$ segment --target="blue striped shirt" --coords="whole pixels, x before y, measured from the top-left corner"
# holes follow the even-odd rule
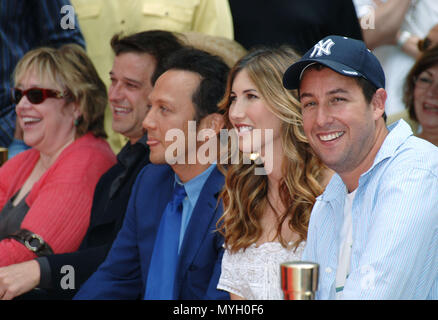
[[[13,85],[12,78],[13,71],[17,63],[26,52],[40,46],[51,46],[58,47],[67,43],[76,43],[84,47],[86,46],[75,16],[75,29],[63,29],[61,26],[61,21],[68,13],[62,14],[60,9],[65,5],[71,5],[69,0],[0,0],[0,120],[0,146],[8,146],[12,139],[15,127],[15,115],[14,111],[15,105],[12,105],[10,89]],[[68,19],[64,20],[69,23]]]
[[[351,253],[350,272],[343,290],[343,299],[438,299],[438,148],[426,141],[413,136],[409,125],[402,120],[388,127],[390,131],[378,153],[371,168],[361,175],[352,208],[353,242]],[[339,175],[335,174],[324,192],[317,200],[312,212],[309,227],[307,243],[302,260],[317,262],[320,266],[319,286],[316,299],[335,299],[335,282],[340,236],[343,220],[343,209],[347,189]]]

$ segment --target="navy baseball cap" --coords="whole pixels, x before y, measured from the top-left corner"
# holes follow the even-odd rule
[[[302,58],[287,69],[283,77],[283,84],[286,89],[298,89],[302,75],[306,68],[312,64],[319,63],[329,68],[342,75],[353,77],[363,77],[372,83],[378,88],[385,88],[385,77],[384,72],[380,63],[373,53],[368,49],[363,41],[353,39],[341,36],[332,35],[326,37],[321,40],[305,53]]]

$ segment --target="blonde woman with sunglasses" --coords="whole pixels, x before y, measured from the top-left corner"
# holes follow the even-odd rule
[[[105,140],[106,135],[103,128],[104,112],[107,100],[106,90],[93,65],[82,48],[76,45],[66,45],[58,49],[40,48],[29,52],[18,62],[13,76],[15,84],[12,94],[16,107],[17,118],[23,130],[23,140],[32,148],[17,155],[0,167],[0,267],[6,266],[54,253],[71,252],[77,250],[87,229],[95,185],[102,174],[115,163],[115,156]],[[39,268],[37,261],[32,267]]]

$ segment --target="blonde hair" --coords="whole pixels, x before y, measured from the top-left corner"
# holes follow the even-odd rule
[[[39,77],[40,81],[44,81],[49,83],[58,90],[66,95],[66,102],[73,102],[78,103],[81,113],[76,128],[76,137],[80,137],[88,132],[92,132],[97,137],[107,138],[104,128],[104,114],[107,103],[107,94],[105,85],[100,78],[93,64],[83,49],[79,45],[73,44],[67,44],[57,49],[55,48],[43,47],[32,50],[26,53],[18,63],[14,71],[13,77],[14,83],[18,83],[33,70]]]
[[[282,84],[283,72],[293,63],[299,59],[297,53],[289,47],[283,46],[279,48],[260,48],[254,50],[237,62],[230,72],[225,95],[219,106],[224,112],[225,121],[228,128],[232,127],[228,117],[230,102],[230,94],[234,79],[239,72],[244,69],[267,103],[267,107],[282,121],[281,134],[282,145],[284,152],[282,164],[282,178],[278,192],[285,208],[284,212],[278,213],[278,222],[277,235],[281,244],[286,248],[288,244],[280,232],[284,221],[289,218],[289,228],[298,235],[299,239],[292,245],[296,247],[307,238],[307,229],[311,211],[316,198],[323,191],[319,181],[321,177],[323,165],[311,149],[304,134],[302,126],[302,119],[295,93],[284,88]],[[239,164],[227,166],[219,166],[226,176],[224,189],[221,194],[224,207],[224,213],[217,225],[219,231],[224,235],[226,247],[233,252],[246,248],[257,241],[262,234],[261,217],[270,203],[267,197],[268,187],[267,175],[254,175],[255,164],[244,164],[240,153]]]

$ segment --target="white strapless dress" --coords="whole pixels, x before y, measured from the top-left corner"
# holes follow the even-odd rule
[[[254,244],[244,250],[242,249],[235,253],[231,253],[227,250],[225,250],[222,261],[222,268],[220,277],[217,288],[237,295],[249,300],[281,300],[284,298],[281,288],[280,264],[284,262],[301,260],[301,256],[305,246],[305,242],[300,243],[296,250],[284,248],[279,242],[265,242],[258,247]]]

